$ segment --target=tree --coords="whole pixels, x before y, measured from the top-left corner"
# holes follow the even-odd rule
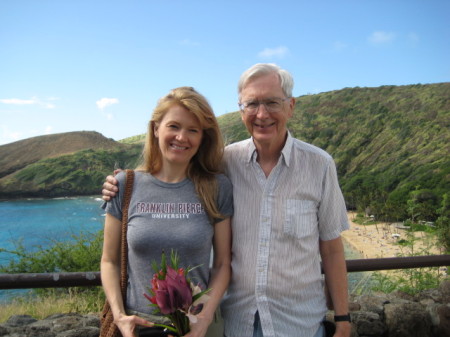
[[[407,202],[407,210],[412,222],[416,222],[420,220],[427,221],[431,221],[436,219],[436,213],[435,211],[436,207],[437,197],[434,192],[428,189],[416,189],[410,193],[410,198]]]
[[[442,202],[441,207],[438,211],[439,216],[437,220],[436,219],[437,231],[438,237],[440,241],[445,248],[447,252],[450,252],[450,198],[448,194],[444,194]]]

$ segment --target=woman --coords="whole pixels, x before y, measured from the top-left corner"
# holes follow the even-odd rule
[[[191,332],[185,336],[191,337],[204,336],[229,282],[230,276],[230,252],[231,240],[230,217],[233,211],[232,190],[230,180],[219,173],[223,150],[223,143],[216,118],[206,99],[191,87],[180,87],[173,90],[159,101],[149,124],[143,155],[143,163],[136,171],[128,219],[128,273],[127,302],[123,303],[120,293],[119,279],[120,271],[120,249],[121,207],[124,189],[124,171],[117,176],[119,183],[119,196],[107,203],[103,253],[101,263],[101,276],[104,290],[113,312],[114,320],[124,337],[133,337],[135,332],[142,337],[146,334],[158,336],[158,328],[141,328],[159,321],[143,294],[147,293],[152,275],[151,261],[160,261],[162,251],[169,253],[174,248],[180,257],[180,267],[197,267],[188,276],[204,288],[211,288],[209,300],[198,315],[198,322],[191,325]],[[209,268],[211,248],[215,249],[212,269]]]

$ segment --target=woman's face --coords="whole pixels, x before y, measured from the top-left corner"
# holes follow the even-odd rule
[[[199,122],[195,115],[179,105],[173,105],[166,113],[160,123],[155,126],[154,132],[159,144],[163,159],[163,165],[174,165],[182,167],[186,169],[193,156],[197,153],[202,141],[203,131]]]

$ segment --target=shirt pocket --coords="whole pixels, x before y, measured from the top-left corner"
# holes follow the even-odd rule
[[[284,233],[288,235],[293,236],[297,238],[304,238],[309,236],[313,234],[318,230],[317,221],[317,209],[316,202],[309,200],[287,199],[286,202],[284,228]]]

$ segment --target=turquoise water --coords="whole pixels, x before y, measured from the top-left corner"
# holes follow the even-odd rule
[[[15,250],[15,244],[20,240],[26,249],[30,251],[37,250],[39,245],[44,248],[49,245],[55,240],[59,241],[70,240],[72,235],[87,232],[94,233],[103,228],[104,212],[100,207],[102,203],[101,199],[94,197],[80,197],[76,198],[46,199],[19,200],[0,202],[0,247],[7,250]],[[26,290],[0,290],[0,302],[7,300],[18,295],[23,294]],[[350,291],[358,284],[363,277],[362,273],[349,273],[349,287]],[[345,245],[347,259],[361,258],[360,254],[349,246]],[[15,256],[5,252],[0,252],[0,265],[6,265]]]
[[[70,240],[72,235],[76,235],[82,232],[94,233],[103,228],[104,212],[100,207],[102,203],[101,199],[93,197],[79,197],[75,198],[43,199],[5,201],[0,202],[0,247],[7,250],[14,250],[19,240],[28,251],[37,250],[39,245],[44,248],[50,246],[54,240],[59,241]],[[0,290],[0,303],[18,294],[23,294],[26,290]],[[5,252],[0,252],[0,264],[5,265],[16,256]]]
[[[80,197],[78,198],[50,199],[40,199],[0,202],[0,240],[2,248],[10,250],[15,248],[14,242],[21,240],[26,249],[34,250],[38,244],[45,246],[53,240],[68,240],[72,234],[78,234],[81,232],[96,232],[103,228],[104,212],[101,208],[102,201],[98,198],[90,197]],[[4,264],[5,260],[9,260],[10,255],[2,253],[0,256],[0,264]]]

